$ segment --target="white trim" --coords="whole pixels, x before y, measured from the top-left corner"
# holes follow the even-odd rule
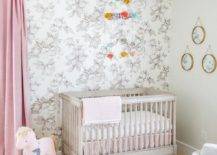
[[[190,145],[185,143],[178,140],[177,141],[178,151],[178,155],[192,155],[193,152],[198,151],[198,149]]]
[[[189,148],[190,149],[194,151],[198,151],[198,149],[190,145],[185,143],[178,140],[177,139],[177,143],[178,143],[184,146]]]

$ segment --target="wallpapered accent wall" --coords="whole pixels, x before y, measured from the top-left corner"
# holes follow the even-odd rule
[[[60,118],[61,108],[58,97],[53,94],[73,90],[90,90],[115,88],[144,87],[153,86],[164,89],[168,89],[168,84],[167,77],[169,70],[167,62],[169,50],[169,45],[170,37],[169,33],[170,25],[170,15],[172,0],[133,0],[131,4],[127,5],[119,0],[27,0],[26,6],[27,12],[27,16],[29,48],[29,65],[31,88],[31,105],[33,126],[39,137],[54,133],[60,136],[61,130],[61,123]],[[103,15],[105,11],[120,12],[124,10],[138,13],[139,18],[133,18],[126,20],[115,20],[109,21],[104,19]],[[124,58],[119,57],[119,52],[124,50],[129,51],[135,51],[141,54],[137,56]],[[108,52],[114,52],[115,57],[111,60],[106,57]]]

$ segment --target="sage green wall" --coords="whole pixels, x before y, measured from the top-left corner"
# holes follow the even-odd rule
[[[178,95],[177,116],[177,139],[180,141],[197,148],[201,147],[203,143],[208,142],[217,143],[217,70],[212,74],[208,74],[204,73],[201,67],[201,61],[209,44],[212,46],[213,54],[217,55],[217,0],[175,0],[174,4],[172,25],[173,25],[171,45],[172,44],[170,58],[171,65],[170,72],[170,81],[171,91],[174,91]],[[198,17],[201,17],[203,23],[207,32],[207,36],[205,42],[201,45],[194,45],[191,38],[192,29]],[[186,72],[181,69],[180,62],[181,56],[185,50],[187,44],[189,45],[195,60],[195,65],[192,71]]]

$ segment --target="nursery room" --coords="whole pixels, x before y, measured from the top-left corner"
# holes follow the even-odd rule
[[[211,0],[74,0],[0,0],[0,155],[217,155],[217,124],[215,120],[217,116],[217,44],[216,40],[217,32],[217,0]]]

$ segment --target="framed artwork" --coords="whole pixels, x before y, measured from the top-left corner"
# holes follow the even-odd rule
[[[186,71],[190,71],[193,67],[194,65],[194,61],[193,57],[190,53],[186,53],[182,55],[181,62],[182,69]]]
[[[206,33],[205,28],[202,26],[202,22],[199,16],[197,20],[197,21],[192,31],[192,40],[194,43],[195,44],[199,45],[203,43],[204,42],[206,37]]]
[[[213,73],[216,69],[217,66],[216,62],[217,64],[215,56],[212,54],[207,54],[203,57],[202,62],[202,66],[203,70],[207,73]]]
[[[196,26],[193,28],[192,35],[192,39],[194,43],[200,45],[198,44],[202,44],[205,40],[206,36],[206,32],[204,28],[205,27],[200,26]]]

